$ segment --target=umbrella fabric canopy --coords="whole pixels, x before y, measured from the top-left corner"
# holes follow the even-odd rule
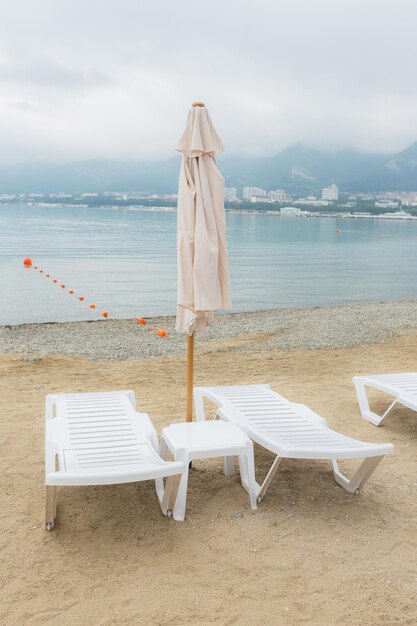
[[[214,316],[214,311],[232,306],[231,301],[224,206],[224,180],[218,169],[214,158],[216,153],[224,151],[222,143],[214,128],[206,108],[200,104],[191,108],[188,116],[185,130],[176,149],[184,154],[179,177],[178,202],[178,300],[176,330],[191,335],[195,333],[205,333]]]

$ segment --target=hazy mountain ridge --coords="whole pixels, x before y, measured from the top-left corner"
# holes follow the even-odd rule
[[[393,156],[387,158],[380,166],[356,179],[347,182],[345,187],[352,191],[397,191],[402,191],[417,190],[417,141],[403,151]]]
[[[399,154],[391,155],[369,154],[346,150],[335,152],[326,152],[300,144],[294,145],[271,157],[229,157],[221,155],[218,160],[227,185],[239,188],[246,186],[258,186],[268,190],[280,188],[294,194],[319,193],[322,187],[335,182],[342,190],[356,192],[403,190],[417,190],[417,141]],[[43,193],[66,192],[71,193],[115,191],[139,191],[159,193],[171,193],[176,191],[181,156],[177,155],[168,160],[156,162],[129,162],[102,160],[90,160],[61,164],[24,164],[9,166],[0,166],[0,193]]]
[[[259,186],[268,190],[277,188],[284,189],[289,193],[319,193],[324,186],[334,183],[343,188],[346,181],[354,180],[362,175],[364,171],[372,171],[385,162],[388,157],[387,155],[364,154],[352,151],[342,151],[335,153],[325,152],[299,144],[286,149],[273,157],[253,159],[231,159],[222,161],[222,170],[228,186]]]

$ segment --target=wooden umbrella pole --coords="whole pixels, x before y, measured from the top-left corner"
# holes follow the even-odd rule
[[[186,421],[190,423],[193,419],[193,379],[194,357],[194,332],[192,335],[188,335],[187,342],[187,362],[186,385]]]
[[[186,422],[192,422],[193,418],[193,380],[194,358],[194,332],[192,335],[188,335],[187,342],[187,361],[186,384]],[[204,103],[200,101],[196,101],[192,103],[192,107],[205,107]]]

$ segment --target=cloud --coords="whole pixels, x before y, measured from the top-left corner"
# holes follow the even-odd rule
[[[35,62],[25,63],[0,63],[0,81],[4,83],[18,83],[38,85],[43,88],[50,86],[56,88],[93,87],[111,82],[111,79],[102,72],[91,68],[81,69],[68,68],[48,60]]]
[[[33,114],[37,114],[41,113],[41,108],[36,104],[32,102],[20,100],[20,101],[9,102],[8,105],[11,109],[19,112]]]
[[[331,0],[258,0],[256,6],[250,0],[213,0],[204,5],[188,0],[146,2],[142,0],[63,0],[39,0],[35,3],[0,0],[0,130],[2,137],[0,160],[116,158],[137,159],[164,158],[173,154],[191,100],[205,100],[229,154],[271,154],[299,141],[327,149],[345,147],[369,151],[389,152],[399,150],[417,139],[417,84],[414,80],[417,43],[414,32],[417,18],[417,4],[412,0],[393,1]]]

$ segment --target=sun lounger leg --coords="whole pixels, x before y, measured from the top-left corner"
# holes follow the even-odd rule
[[[246,453],[238,456],[241,481],[242,485],[248,493],[250,497],[250,504],[252,509],[257,509],[257,497],[260,488],[257,484],[255,480],[254,455],[253,454],[253,444],[251,441],[247,447]]]
[[[175,504],[172,510],[174,519],[178,521],[184,521],[185,517],[186,504],[187,496],[188,480],[189,470],[189,458],[185,459],[177,459],[179,460],[183,460],[186,469],[180,477],[177,495],[176,499]]]
[[[224,474],[229,477],[234,475],[235,473],[235,463],[234,456],[228,456],[224,457]]]
[[[195,407],[196,417],[196,421],[204,421],[205,417],[203,395],[199,390],[195,389],[194,390],[194,397]]]
[[[155,481],[157,495],[163,514],[168,516],[172,516],[176,502],[181,475],[174,475],[166,478],[165,483],[163,478],[157,478]],[[162,439],[160,447],[160,455],[163,460],[167,460],[168,454],[168,448],[164,439]]]
[[[172,516],[175,505],[176,502],[181,475],[175,475],[167,478],[166,481],[165,488],[163,491],[162,498],[160,491],[157,491],[158,499],[160,503],[161,509],[164,515]]]
[[[377,426],[380,426],[384,420],[394,407],[397,403],[397,399],[394,400],[382,416],[379,415],[370,410],[369,403],[366,391],[366,386],[364,382],[360,380],[356,380],[354,382],[359,405],[362,418]]]
[[[374,457],[370,457],[364,460],[358,469],[350,480],[340,472],[337,461],[331,460],[335,481],[350,493],[354,493],[357,495],[362,487],[372,474],[384,456],[376,456]]]
[[[159,502],[162,509],[162,504],[166,489],[164,485],[164,478],[156,478],[155,481],[155,486]],[[163,460],[167,460],[168,453],[168,449],[165,441],[162,439],[160,447],[160,455]],[[166,516],[166,510],[163,509],[163,512]]]
[[[57,501],[56,486],[46,485],[45,492],[45,529],[49,531],[53,529],[55,524],[56,515],[57,509]]]
[[[283,458],[277,456],[274,461],[265,479],[260,488],[257,498],[259,504],[262,500],[275,474]]]

